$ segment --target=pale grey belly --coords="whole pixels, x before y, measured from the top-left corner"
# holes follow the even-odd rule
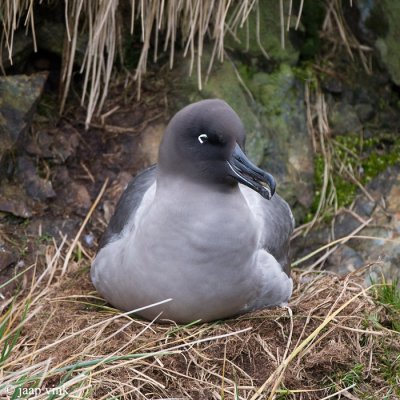
[[[177,247],[172,251],[162,246],[153,247],[148,242],[145,249],[136,242],[137,247],[131,247],[121,239],[108,245],[100,251],[92,267],[92,279],[98,291],[112,304],[116,307],[124,310],[131,310],[171,298],[171,302],[161,307],[153,308],[139,314],[147,318],[153,318],[163,309],[163,318],[170,318],[183,321],[199,319],[206,320],[221,318],[232,313],[233,308],[239,310],[248,303],[255,284],[251,266],[251,258],[246,251],[238,251],[234,248],[230,251],[221,252],[197,250],[185,251],[185,243]]]
[[[153,307],[139,313],[143,317],[153,319],[163,310],[161,318],[170,319],[184,323],[199,319],[206,321],[228,317],[246,311],[267,306],[274,306],[287,301],[291,293],[291,280],[280,270],[279,264],[257,265],[259,257],[255,256],[245,263],[237,263],[237,259],[231,259],[223,264],[217,259],[210,258],[205,264],[185,264],[179,257],[145,265],[124,256],[118,261],[115,256],[120,248],[124,247],[123,243],[114,242],[102,249],[94,263],[92,271],[92,279],[97,289],[112,305],[123,310],[129,311],[167,299],[173,299],[161,306]],[[263,263],[268,262],[267,258],[261,257]]]
[[[132,310],[171,298],[170,302],[139,313],[143,317],[151,319],[163,311],[162,318],[172,319],[178,322],[188,322],[199,319],[205,321],[228,317],[252,309],[275,304],[286,300],[288,291],[288,278],[281,270],[279,264],[262,255],[264,250],[257,250],[263,229],[261,220],[256,220],[245,202],[218,198],[213,202],[225,205],[216,211],[209,207],[209,199],[175,209],[174,213],[165,211],[166,205],[152,206],[151,211],[143,212],[141,223],[130,232],[122,232],[121,238],[109,244],[100,250],[92,266],[92,281],[101,295],[114,306],[123,310]],[[268,304],[268,296],[274,301]]]

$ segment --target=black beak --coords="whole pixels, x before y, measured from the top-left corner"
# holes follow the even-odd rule
[[[273,176],[254,165],[246,156],[238,144],[236,144],[231,158],[227,161],[231,171],[231,176],[239,182],[258,192],[261,196],[269,200],[271,199],[275,192],[276,184],[275,180]],[[268,185],[266,187],[263,183]]]

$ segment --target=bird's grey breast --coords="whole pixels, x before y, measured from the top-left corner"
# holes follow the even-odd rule
[[[142,259],[144,264],[156,264],[166,265],[172,262],[170,257],[174,257],[175,264],[198,266],[215,268],[217,264],[221,268],[232,266],[250,259],[258,240],[258,234],[254,218],[239,191],[236,196],[220,193],[204,191],[194,185],[184,193],[169,186],[167,193],[158,193],[150,211],[138,223],[134,247],[137,259]],[[144,248],[152,248],[151,252],[143,253]]]

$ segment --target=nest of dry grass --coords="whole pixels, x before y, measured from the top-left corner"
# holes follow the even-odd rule
[[[67,273],[63,275],[63,249],[49,246],[46,253],[46,267],[41,274],[25,273],[25,289],[6,305],[0,328],[3,349],[1,361],[0,391],[21,398],[48,398],[50,392],[57,398],[83,398],[98,399],[113,398],[258,399],[274,398],[303,399],[337,398],[339,394],[366,393],[382,398],[392,390],[382,375],[382,359],[391,354],[398,354],[400,347],[398,333],[384,327],[387,316],[387,310],[374,300],[373,290],[362,287],[360,275],[353,275],[341,278],[331,274],[299,271],[294,272],[295,290],[289,308],[269,309],[214,323],[183,326],[145,321],[108,307],[96,294],[89,280],[87,258],[69,261]]]

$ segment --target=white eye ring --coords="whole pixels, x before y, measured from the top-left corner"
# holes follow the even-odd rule
[[[205,143],[204,142],[204,140],[208,139],[208,136],[206,134],[202,134],[198,136],[198,139],[201,144]]]

